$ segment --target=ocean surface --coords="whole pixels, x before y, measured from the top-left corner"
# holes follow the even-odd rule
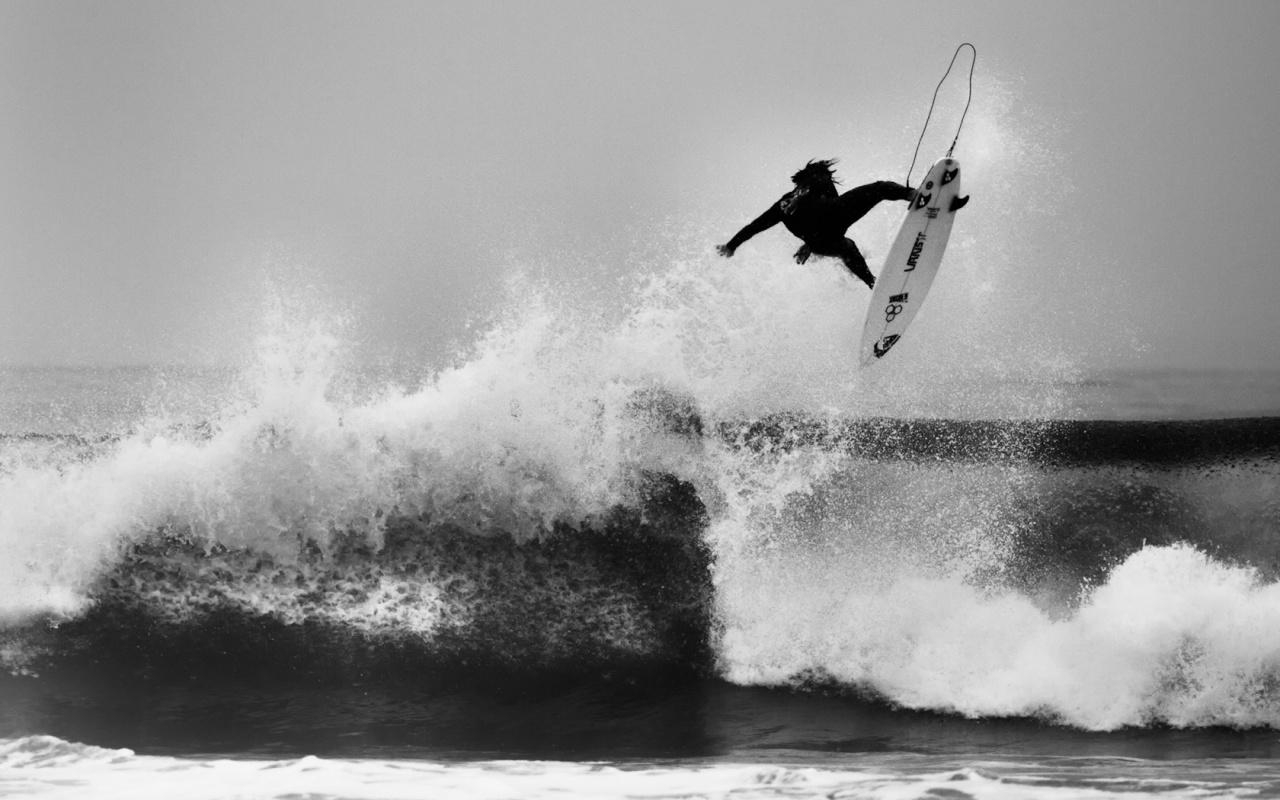
[[[255,363],[229,369],[17,367],[0,369],[0,797],[504,798],[579,797],[887,798],[1280,797],[1280,373],[1262,370],[1091,369],[1010,354],[959,370],[954,352],[931,356],[908,340],[876,373],[859,372],[829,332],[851,341],[857,319],[737,309],[697,271],[650,288],[621,320],[590,320],[529,298],[447,366],[415,376],[361,368],[321,326],[298,325],[264,338]],[[767,288],[747,264],[741,297]],[[822,285],[798,302],[819,309]]]

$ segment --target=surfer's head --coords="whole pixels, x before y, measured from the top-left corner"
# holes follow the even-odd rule
[[[799,187],[809,188],[817,186],[833,186],[835,183],[833,167],[836,162],[834,158],[825,160],[810,160],[806,166],[792,176],[793,183]]]

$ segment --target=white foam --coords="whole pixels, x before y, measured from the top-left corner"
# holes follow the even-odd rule
[[[731,679],[746,683],[783,684],[794,675],[816,670],[847,685],[866,687],[903,706],[954,711],[970,716],[1044,716],[1083,728],[1103,730],[1160,723],[1182,726],[1280,726],[1280,584],[1260,584],[1253,569],[1225,565],[1187,546],[1145,548],[1122,563],[1073,615],[1057,620],[1015,593],[988,595],[957,577],[919,577],[914,565],[872,583],[850,574],[841,593],[838,569],[816,574],[784,571],[773,585],[762,585],[762,570],[720,582],[741,581],[755,594],[725,592],[727,625],[724,658]]]
[[[106,750],[43,736],[0,741],[0,791],[6,795],[54,800],[61,798],[188,798],[357,797],[375,800],[430,797],[472,800],[569,797],[616,798],[744,798],[748,800],[840,798],[894,800],[932,796],[967,797],[983,800],[1162,797],[1252,797],[1262,784],[1236,775],[1231,783],[1204,778],[1170,779],[1165,764],[1157,777],[1145,777],[1151,770],[1144,764],[1122,759],[1111,763],[1049,765],[991,762],[968,765],[962,760],[923,756],[842,756],[840,765],[822,765],[718,762],[690,760],[648,764],[517,761],[438,762],[423,760],[330,759],[313,757],[267,760],[138,756],[127,750]]]

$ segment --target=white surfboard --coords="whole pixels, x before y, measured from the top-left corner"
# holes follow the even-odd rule
[[[952,203],[960,194],[960,167],[957,160],[948,157],[938,160],[918,186],[918,193],[902,224],[876,281],[864,326],[861,343],[861,364],[865,366],[885,356],[901,338],[918,311],[936,275],[949,237],[956,211],[952,210]]]

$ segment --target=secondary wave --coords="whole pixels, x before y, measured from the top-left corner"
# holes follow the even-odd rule
[[[725,630],[720,652],[724,672],[734,682],[856,692],[910,708],[942,710],[974,717],[1032,716],[1091,729],[1143,726],[1280,726],[1280,636],[1271,635],[1280,619],[1280,550],[1276,543],[1280,473],[1275,420],[1204,421],[1192,423],[825,421],[787,416],[724,428],[750,459],[815,476],[813,460],[826,457],[820,480],[713,522],[718,613]]]

